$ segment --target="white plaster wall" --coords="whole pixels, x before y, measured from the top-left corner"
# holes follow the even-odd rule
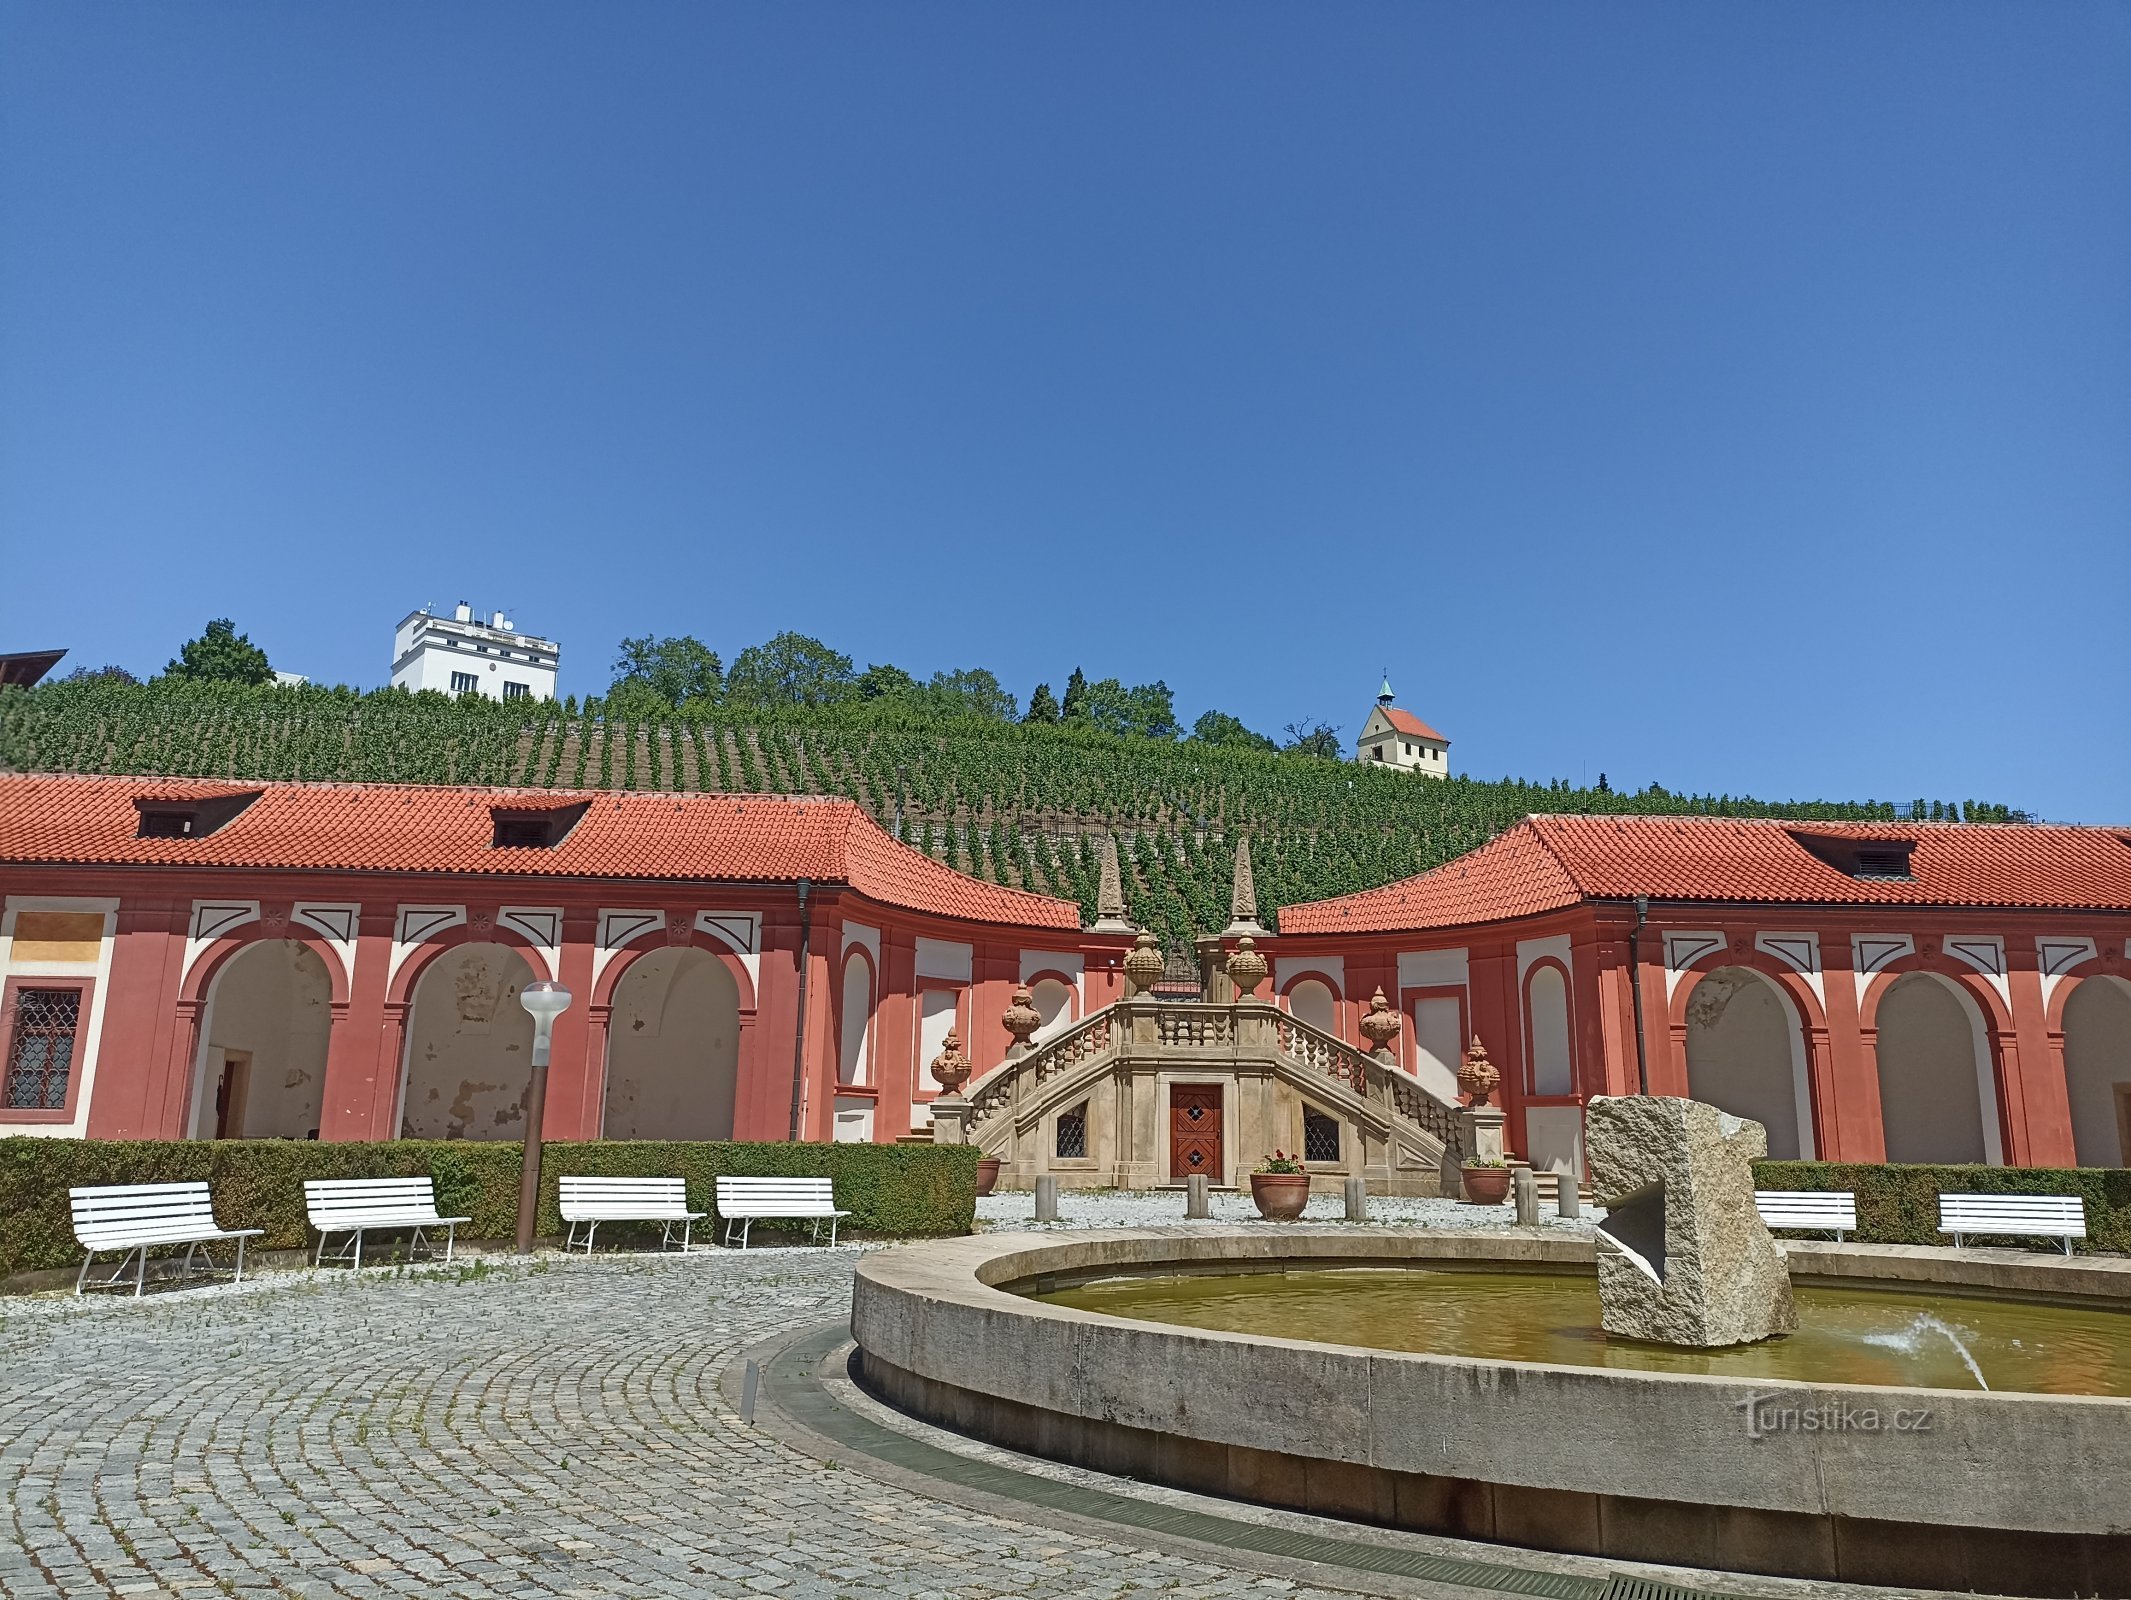
[[[1072,991],[1064,982],[1049,977],[1031,986],[1032,1004],[1044,1020],[1033,1036],[1034,1042],[1041,1042],[1072,1023]]]
[[[1687,1066],[1690,1096],[1764,1125],[1770,1157],[1781,1159],[1810,1157],[1801,1134],[1798,1098],[1802,1042],[1787,1001],[1764,976],[1748,968],[1728,967],[1703,975],[1687,1000]]]
[[[955,1025],[958,996],[954,991],[928,990],[921,994],[919,1053],[917,1064],[917,1082],[924,1087],[936,1089],[938,1084],[930,1075],[930,1067],[943,1048],[946,1035]],[[918,1103],[913,1105],[913,1126],[930,1126],[929,1104]]]
[[[602,1132],[609,1139],[726,1140],[732,1136],[737,1077],[738,989],[729,969],[713,955],[694,947],[671,947],[646,953],[630,966],[616,987],[610,1022]]]
[[[1461,1016],[1459,1002],[1452,996],[1423,998],[1415,1002],[1412,1021],[1417,1080],[1440,1099],[1454,1103],[1460,1093],[1455,1071],[1462,1057]]]
[[[233,1137],[302,1139],[318,1128],[331,1026],[331,982],[323,963],[314,952],[294,940],[270,940],[257,942],[236,954],[215,976],[208,1021],[208,1075],[196,1137],[212,1137],[215,1130],[215,1092],[223,1070],[225,1050],[250,1053],[251,1067],[241,1118],[233,1129]]]
[[[1995,1105],[1983,1102],[1977,1075],[1978,1040],[1976,1025],[1962,998],[1947,983],[1930,973],[1907,973],[1882,997],[1877,1014],[1878,1070],[1887,1160],[1899,1163],[1979,1163],[1994,1159]]]
[[[1398,980],[1401,988],[1420,987],[1465,986],[1469,981],[1469,957],[1466,948],[1401,953],[1397,959]]]
[[[2131,986],[2113,977],[2086,978],[2067,998],[2063,1013],[2065,1065],[2077,1160],[2080,1166],[2131,1166],[2131,1149],[2127,1149],[2119,1107],[2121,1094],[2131,1093]]]
[[[870,1036],[873,1008],[872,967],[864,960],[852,955],[845,962],[841,1003],[838,1076],[842,1084],[864,1084],[869,1081]]]
[[[972,980],[973,963],[971,946],[965,943],[920,937],[915,940],[915,969],[918,977],[967,984]]]
[[[516,1139],[523,1136],[523,1103],[531,1068],[532,1020],[517,998],[532,974],[521,954],[506,945],[481,943],[454,947],[432,961],[417,981],[408,1020],[406,1068],[402,1100],[401,1137],[414,1138]]]
[[[1567,1095],[1573,1093],[1573,1079],[1567,986],[1558,968],[1546,965],[1532,974],[1528,987],[1532,1093],[1542,1096]]]
[[[1306,978],[1293,985],[1286,993],[1288,1009],[1298,1019],[1328,1033],[1336,1034],[1336,1001],[1331,989],[1315,978]]]
[[[1580,1178],[1584,1171],[1583,1146],[1583,1115],[1580,1107],[1573,1106],[1531,1107],[1525,1111],[1527,1148],[1525,1156],[1536,1169],[1574,1174]]]

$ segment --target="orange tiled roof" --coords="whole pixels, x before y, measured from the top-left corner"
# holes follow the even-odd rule
[[[1531,816],[1488,844],[1429,872],[1370,891],[1280,909],[1281,933],[1382,932],[1427,929],[1512,919],[1566,907],[1585,899],[1650,898],[1679,901],[2131,910],[2131,830],[2050,826],[1812,822],[1702,817]],[[1911,842],[1910,879],[1858,878],[1827,863],[1799,842],[1798,835]]]
[[[1449,741],[1445,736],[1411,713],[1400,708],[1389,706],[1381,708],[1394,729],[1406,735],[1447,745]]]
[[[1078,930],[1080,909],[1072,902],[986,883],[960,873],[892,838],[852,801],[781,796],[229,782],[161,778],[0,775],[0,862],[417,872],[479,875],[783,882],[805,877],[824,884],[844,884],[884,904],[980,922]],[[139,838],[138,800],[222,799],[254,792],[259,797],[214,831],[194,839]],[[546,809],[583,803],[588,809],[560,843],[550,848],[495,848],[491,809]]]

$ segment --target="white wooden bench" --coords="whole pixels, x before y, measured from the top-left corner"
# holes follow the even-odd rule
[[[1952,1233],[1957,1249],[1969,1234],[2055,1238],[2067,1256],[2072,1253],[2072,1241],[2087,1237],[2082,1197],[2026,1194],[1940,1194],[1940,1234]]]
[[[102,1288],[121,1285],[129,1262],[136,1263],[134,1295],[139,1298],[144,1288],[147,1251],[154,1246],[187,1246],[179,1276],[188,1275],[209,1244],[225,1240],[236,1240],[235,1280],[241,1281],[245,1242],[264,1230],[222,1228],[215,1218],[207,1182],[178,1182],[127,1186],[87,1186],[70,1188],[73,1226],[77,1239],[87,1252],[77,1282],[76,1295],[83,1292],[94,1255],[105,1250],[126,1252],[110,1277],[93,1285]],[[214,1270],[211,1256],[204,1270]]]
[[[819,1222],[824,1219],[831,1221],[830,1247],[834,1247],[838,1222],[851,1213],[835,1208],[831,1179],[823,1177],[745,1177],[719,1176],[716,1180],[716,1208],[725,1225],[724,1244],[732,1246],[737,1228],[740,1248],[746,1249],[752,1220],[809,1220],[814,1241],[819,1242]]]
[[[678,1222],[685,1230],[679,1247],[684,1254],[691,1248],[693,1222],[706,1214],[688,1210],[683,1178],[641,1177],[563,1176],[559,1179],[560,1211],[569,1229],[565,1243],[566,1250],[578,1246],[577,1229],[583,1225],[582,1245],[589,1256],[597,1227],[602,1222],[662,1222],[661,1249],[672,1248],[671,1228]]]
[[[350,1242],[331,1256],[360,1268],[365,1231],[412,1230],[409,1253],[421,1250],[435,1257],[426,1230],[441,1227],[447,1231],[446,1264],[452,1260],[456,1225],[471,1220],[466,1217],[445,1217],[437,1215],[432,1178],[424,1177],[306,1180],[304,1186],[309,1222],[320,1234],[314,1265],[322,1265],[330,1235],[349,1233]]]
[[[1855,1194],[1849,1191],[1755,1191],[1755,1204],[1764,1225],[1772,1229],[1780,1228],[1804,1231],[1830,1231],[1839,1243],[1846,1233],[1856,1230]]]

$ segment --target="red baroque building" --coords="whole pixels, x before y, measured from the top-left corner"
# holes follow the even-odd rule
[[[975,881],[895,841],[851,802],[764,796],[539,791],[0,775],[1,1132],[103,1137],[514,1138],[522,1128],[532,1029],[516,995],[534,977],[560,980],[575,998],[556,1026],[545,1116],[548,1136],[888,1140],[925,1124],[935,1086],[924,1071],[953,1027],[979,1072],[1002,1060],[1010,1039],[998,1022],[1016,985],[1028,983],[1048,1023],[1078,1017],[1116,998],[1128,937],[1083,932],[1073,903]]]
[[[1512,1145],[1538,1165],[1581,1169],[1582,1104],[1591,1096],[1637,1092],[1692,1095],[1766,1124],[1773,1154],[1837,1160],[2131,1165],[2131,831],[2068,827],[1804,823],[1688,817],[1533,816],[1463,859],[1377,890],[1281,909],[1279,938],[1266,941],[1275,993],[1291,1010],[1349,1039],[1378,986],[1402,1013],[1404,1064],[1447,1099],[1462,1042],[1478,1035],[1501,1071]]]

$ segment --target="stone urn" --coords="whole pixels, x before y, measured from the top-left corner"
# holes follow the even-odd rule
[[[1254,989],[1265,980],[1269,970],[1266,958],[1256,950],[1254,939],[1247,934],[1239,939],[1236,948],[1226,957],[1225,972],[1236,989],[1239,1000],[1254,999]]]
[[[961,1053],[958,1032],[951,1028],[944,1038],[942,1051],[930,1065],[930,1071],[945,1095],[958,1096],[971,1074],[971,1062]]]
[[[1256,1208],[1264,1219],[1274,1221],[1290,1221],[1298,1219],[1304,1212],[1310,1193],[1310,1179],[1307,1173],[1256,1172],[1250,1175],[1251,1193]]]
[[[1001,1168],[1001,1160],[996,1157],[981,1157],[978,1164],[975,1187],[975,1194],[980,1197],[989,1195],[993,1192],[999,1177]]]
[[[1512,1170],[1506,1165],[1465,1165],[1460,1169],[1465,1199],[1470,1203],[1481,1205],[1500,1205],[1508,1198],[1512,1184]]]
[[[1151,931],[1143,931],[1138,935],[1133,949],[1124,960],[1123,970],[1128,982],[1130,994],[1146,995],[1165,973],[1167,964],[1156,935]]]
[[[1500,1083],[1500,1073],[1489,1059],[1480,1040],[1476,1034],[1457,1073],[1458,1083],[1472,1106],[1485,1106]]]
[[[1029,1049],[1033,1033],[1042,1025],[1042,1016],[1034,1006],[1032,992],[1024,983],[1013,990],[1009,1005],[1002,1015],[1002,1024],[1012,1037],[1008,1056],[1017,1058]]]
[[[1375,991],[1367,1012],[1359,1021],[1359,1030],[1368,1041],[1373,1055],[1386,1063],[1394,1060],[1392,1046],[1402,1028],[1402,1017],[1389,1005],[1381,985]]]

